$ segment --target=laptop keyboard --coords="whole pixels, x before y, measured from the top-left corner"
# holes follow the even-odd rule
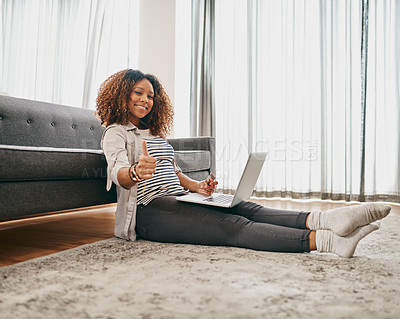
[[[205,198],[204,201],[213,202],[213,203],[228,204],[232,201],[232,196],[228,195],[223,195],[224,194],[220,195],[215,195],[212,197]]]

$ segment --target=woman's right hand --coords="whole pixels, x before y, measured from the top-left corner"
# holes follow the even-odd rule
[[[156,168],[156,158],[149,155],[146,142],[143,139],[142,144],[142,154],[140,155],[139,160],[136,166],[135,165],[135,170],[139,178],[144,179],[148,179],[152,178],[155,172]]]

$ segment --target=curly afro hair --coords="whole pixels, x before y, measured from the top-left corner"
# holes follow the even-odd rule
[[[152,135],[159,136],[165,138],[171,130],[173,122],[173,107],[167,94],[158,79],[154,76],[149,74],[145,74],[138,70],[127,69],[118,72],[112,75],[104,81],[100,87],[96,101],[96,114],[100,119],[102,125],[107,126],[115,123],[125,125],[129,122],[129,114],[128,102],[135,83],[143,79],[147,79],[152,84],[154,92],[153,106],[151,111],[144,118],[140,120],[140,128],[143,129],[149,128]]]

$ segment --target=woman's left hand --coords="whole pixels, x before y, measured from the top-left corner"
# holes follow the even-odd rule
[[[211,177],[211,174],[207,179],[200,182],[199,183],[199,187],[197,191],[199,193],[204,195],[208,195],[208,196],[213,194],[218,183],[218,181],[217,181]]]

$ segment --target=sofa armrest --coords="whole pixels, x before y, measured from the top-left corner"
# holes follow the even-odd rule
[[[167,139],[174,149],[176,153],[186,154],[186,158],[190,157],[191,152],[195,156],[196,152],[206,151],[209,155],[209,167],[207,170],[207,175],[211,172],[216,173],[216,166],[215,143],[215,137],[194,137],[192,138],[177,138]],[[204,174],[198,177],[203,178],[207,176],[204,175]]]

